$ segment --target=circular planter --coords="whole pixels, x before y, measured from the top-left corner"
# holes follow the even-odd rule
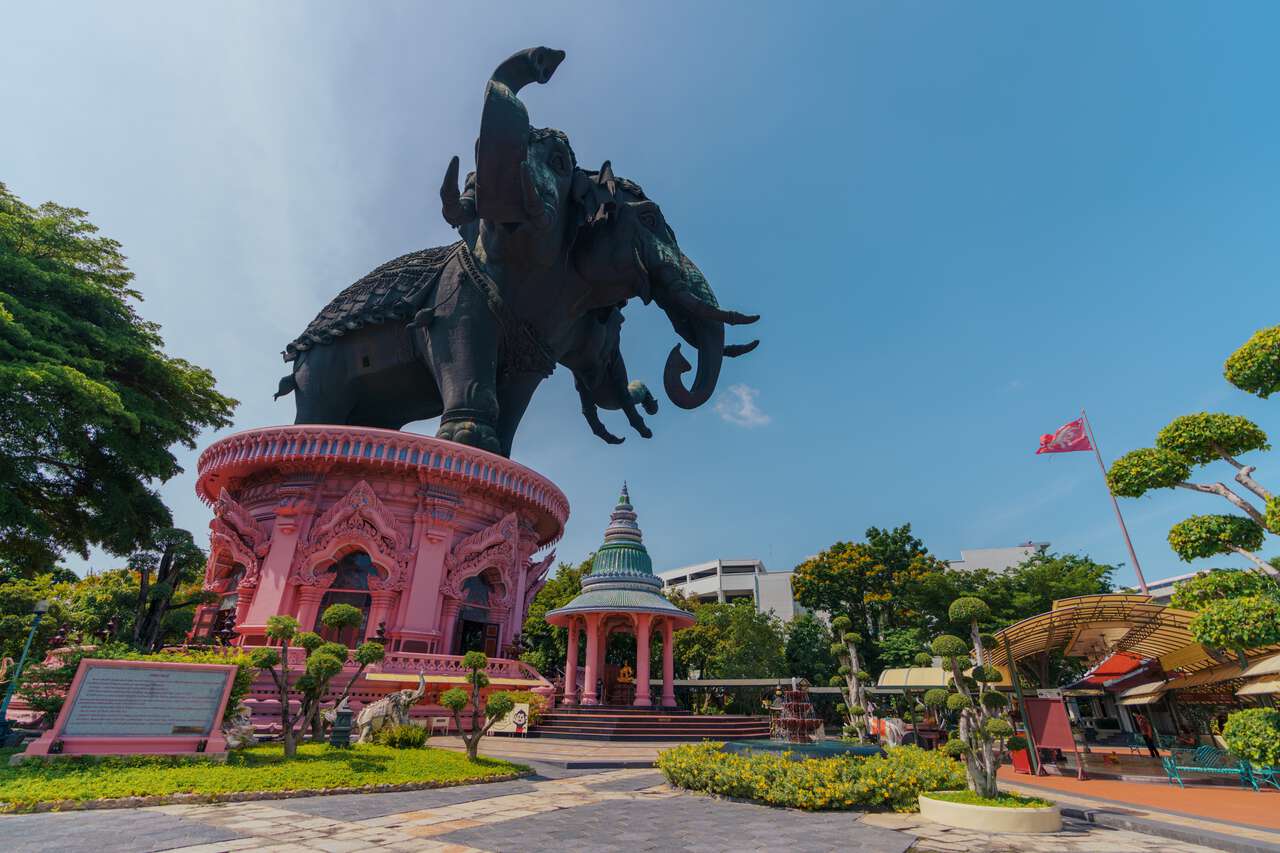
[[[932,798],[926,793],[920,793],[920,817],[943,825],[992,833],[1053,833],[1062,830],[1062,821],[1059,806],[1017,808],[963,804]]]

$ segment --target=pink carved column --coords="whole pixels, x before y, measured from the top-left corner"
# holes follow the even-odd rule
[[[647,706],[651,705],[650,690],[650,637],[653,614],[642,613],[637,615],[636,644],[637,653],[636,672],[636,685],[634,705],[639,706]]]
[[[673,623],[669,618],[664,620],[662,628],[663,634],[663,672],[662,703],[663,707],[674,707],[676,703],[674,692],[674,670]]]
[[[576,619],[571,618],[569,622],[568,646],[565,669],[564,704],[571,705],[577,705],[577,691],[576,686],[579,649],[579,626]]]
[[[443,615],[439,649],[440,653],[451,654],[455,626],[461,607],[461,603],[458,599],[446,598],[443,604]]]
[[[237,622],[242,634],[247,626],[261,630],[270,616],[286,613],[289,608],[287,598],[289,593],[291,566],[298,543],[299,528],[304,519],[310,514],[310,506],[289,504],[277,508],[277,516],[272,530],[269,551],[263,560],[259,575],[257,592],[243,621]],[[306,631],[313,626],[305,626]]]
[[[257,590],[256,586],[240,586],[237,590],[237,599],[235,611],[235,623],[237,628],[244,623],[248,615],[252,601]]]
[[[388,620],[392,605],[397,597],[397,592],[390,590],[375,590],[370,593],[372,602],[368,622],[366,626],[365,640],[375,640],[379,624]]]
[[[584,676],[584,685],[581,705],[599,705],[599,698],[597,694],[597,681],[599,677],[599,669],[598,654],[600,643],[600,614],[588,614],[586,618],[587,637],[586,666]]]
[[[324,587],[310,586],[300,586],[297,591],[298,608],[297,617],[301,631],[311,631],[315,630],[319,614],[319,606],[326,591]]]

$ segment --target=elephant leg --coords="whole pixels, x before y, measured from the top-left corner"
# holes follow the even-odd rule
[[[643,437],[647,439],[652,437],[652,433],[640,414],[629,390],[627,372],[623,358],[619,352],[610,367],[608,381],[613,385],[615,392],[621,402],[621,406],[631,426]]]
[[[593,434],[610,444],[620,444],[624,442],[624,438],[611,434],[599,418],[598,408],[594,399],[581,381],[575,378],[575,385],[581,401],[581,409],[584,417],[587,421]]]
[[[532,398],[538,386],[545,377],[542,374],[531,372],[506,375],[497,389],[498,416],[498,432],[501,454],[510,457],[514,436]]]
[[[496,323],[488,306],[472,283],[455,280],[455,285],[443,303],[437,305],[429,327],[424,330],[427,361],[439,388],[443,409],[437,438],[473,446],[495,453],[501,450],[497,429],[499,408],[496,391],[498,341]],[[441,281],[441,290],[449,292],[446,282]]]

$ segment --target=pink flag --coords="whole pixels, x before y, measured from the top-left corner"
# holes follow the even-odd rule
[[[1040,446],[1036,454],[1082,451],[1092,450],[1094,446],[1090,443],[1082,418],[1070,422],[1061,427],[1053,434],[1042,435],[1040,439]]]

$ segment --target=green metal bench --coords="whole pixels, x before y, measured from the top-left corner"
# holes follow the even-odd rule
[[[1257,782],[1261,782],[1272,785],[1280,791],[1280,766],[1261,767],[1250,765],[1251,775]]]
[[[1184,787],[1182,773],[1190,773],[1213,775],[1231,775],[1238,776],[1242,782],[1251,786],[1256,792],[1260,788],[1249,763],[1239,759],[1223,750],[1209,746],[1204,746],[1194,749],[1173,749],[1169,756],[1162,758],[1162,764],[1170,783],[1176,782],[1180,787]]]

